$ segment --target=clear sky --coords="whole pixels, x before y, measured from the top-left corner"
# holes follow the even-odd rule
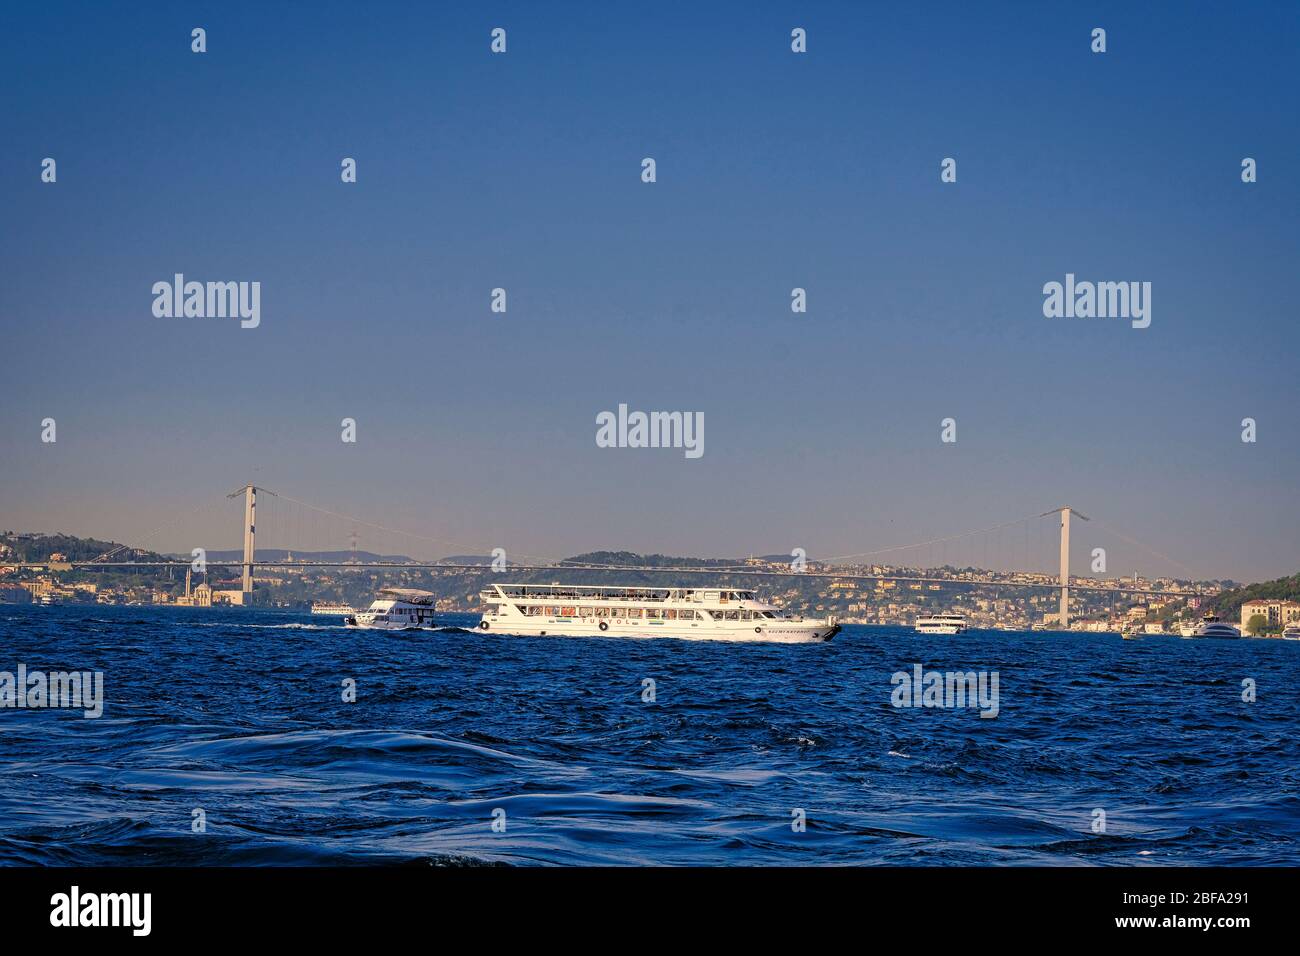
[[[1296,290],[1300,249],[1300,6],[1294,3],[998,4],[743,3],[369,4],[9,4],[0,16],[0,304],[4,396],[0,409],[0,526],[131,540],[249,480],[374,521],[474,547],[559,556],[600,547],[710,556],[806,550],[811,557],[851,554],[988,525],[1069,503],[1204,575],[1260,580],[1300,569],[1300,345]],[[155,318],[151,286],[181,271],[188,279],[261,282],[261,327],[226,319]],[[1152,282],[1152,322],[1044,318],[1042,285],[1065,278]],[[705,451],[597,448],[595,415],[618,407],[704,413]],[[1154,574],[1178,569],[1135,551],[1115,561]],[[188,551],[195,530],[149,544]],[[489,312],[490,289],[507,288],[508,313]],[[508,53],[491,54],[489,30],[506,28]],[[358,160],[358,183],[339,181],[343,156]],[[808,53],[791,53],[791,28],[807,28]],[[1241,183],[1242,157],[1258,160],[1258,183]],[[807,288],[808,313],[790,312],[794,286]],[[957,159],[958,182],[940,183],[942,158]],[[358,421],[357,444],[339,441],[344,416]],[[642,157],[656,158],[658,182],[640,182]],[[208,53],[190,52],[193,27],[206,28]],[[957,443],[939,442],[943,418],[957,419]],[[40,182],[42,158],[57,159],[57,183]],[[1090,31],[1107,29],[1107,53],[1090,52]],[[1258,421],[1258,442],[1241,442],[1242,418]],[[40,442],[43,418],[57,420],[57,443]],[[237,545],[238,529],[223,523],[220,545]]]

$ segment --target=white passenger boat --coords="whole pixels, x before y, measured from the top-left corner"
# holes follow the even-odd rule
[[[311,614],[316,615],[347,616],[353,615],[357,612],[353,607],[345,603],[329,602],[314,602],[311,606]]]
[[[728,588],[595,586],[496,584],[480,592],[485,608],[478,628],[491,633],[539,636],[666,637],[701,640],[747,641],[799,643],[828,641],[842,629],[831,618],[819,619],[787,616],[778,607],[758,599],[754,591]]]
[[[919,633],[953,635],[963,633],[967,628],[966,618],[962,614],[944,613],[916,617],[915,630]]]
[[[1286,626],[1283,630],[1281,637],[1285,640],[1300,640],[1300,623],[1293,623]]]
[[[345,618],[346,627],[398,630],[433,627],[435,595],[426,591],[404,588],[387,588],[379,591],[379,596],[366,611],[356,613]]]
[[[1232,625],[1224,623],[1216,616],[1212,614],[1206,614],[1195,630],[1194,637],[1201,638],[1240,638],[1241,634],[1238,628]]]

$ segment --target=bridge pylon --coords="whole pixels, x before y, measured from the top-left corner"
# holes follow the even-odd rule
[[[245,509],[241,590],[245,594],[251,594],[253,589],[253,577],[255,553],[256,496],[259,490],[274,495],[274,493],[264,488],[258,488],[250,483],[226,496],[235,499],[243,494],[245,501]]]
[[[1059,512],[1061,517],[1060,548],[1060,573],[1059,584],[1060,588],[1059,621],[1062,630],[1069,630],[1069,552],[1070,524],[1072,513],[1086,522],[1091,519],[1067,505],[1044,513],[1040,518]]]

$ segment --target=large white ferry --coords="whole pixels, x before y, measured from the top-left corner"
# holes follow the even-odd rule
[[[356,610],[350,605],[345,603],[327,602],[314,602],[311,606],[311,614],[316,615],[348,616],[356,613]]]
[[[968,626],[964,615],[953,613],[942,613],[916,617],[915,630],[919,633],[953,635],[963,633]]]
[[[404,588],[387,588],[379,591],[379,596],[366,611],[356,613],[345,618],[346,627],[401,630],[434,626],[435,596],[427,591]]]
[[[495,584],[480,593],[485,609],[478,627],[485,631],[516,635],[547,636],[672,637],[683,639],[796,643],[829,641],[842,629],[831,618],[819,619],[787,616],[776,606],[757,599],[754,591],[728,588],[592,586]]]

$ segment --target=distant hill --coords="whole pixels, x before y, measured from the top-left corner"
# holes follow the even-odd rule
[[[1284,600],[1293,600],[1300,601],[1300,572],[1291,576],[1245,586],[1222,592],[1214,598],[1211,607],[1217,614],[1227,620],[1234,620],[1239,617],[1241,606],[1248,601],[1259,599]]]

